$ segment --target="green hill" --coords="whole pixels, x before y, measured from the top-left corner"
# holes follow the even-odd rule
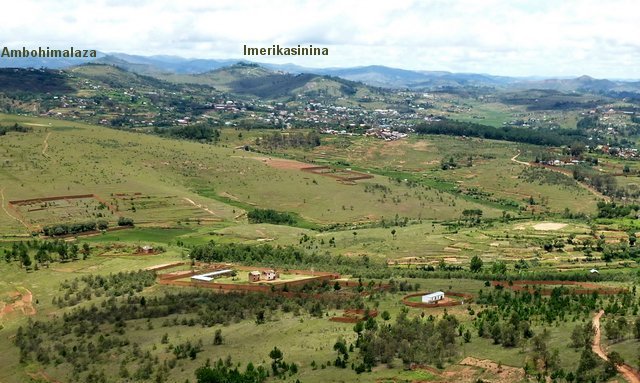
[[[255,64],[238,63],[234,65],[195,75],[170,75],[160,76],[160,78],[176,83],[191,84],[202,84],[212,86],[219,90],[236,94],[254,96],[267,99],[276,99],[296,96],[301,94],[313,97],[346,97],[354,95],[358,92],[372,93],[373,89],[362,84],[335,77],[304,73],[300,74],[293,74],[277,71],[273,71]]]

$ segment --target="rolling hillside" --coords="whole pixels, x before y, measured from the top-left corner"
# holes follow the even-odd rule
[[[347,97],[367,87],[361,84],[339,78],[306,73],[300,74],[294,74],[271,70],[256,64],[238,63],[231,66],[196,75],[171,75],[160,77],[174,83],[203,84],[212,86],[219,90],[242,95],[246,95],[269,99],[285,98],[308,93],[317,94],[318,96]]]

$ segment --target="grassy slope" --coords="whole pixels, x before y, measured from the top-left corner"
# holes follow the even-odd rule
[[[222,194],[245,205],[297,212],[305,219],[320,223],[361,221],[397,215],[415,218],[457,218],[463,209],[473,208],[474,204],[448,196],[441,197],[433,190],[417,190],[396,184],[381,176],[352,185],[343,185],[330,178],[287,169],[276,169],[232,149],[102,128],[83,124],[47,119],[1,115],[0,120],[5,123],[17,122],[33,124],[33,131],[26,134],[10,133],[0,141],[0,149],[4,166],[0,168],[0,177],[7,200],[94,192],[107,200],[114,193],[141,193],[146,196],[170,199],[160,208],[141,209],[121,212],[141,223],[173,222],[188,218],[216,218],[231,221],[243,210],[215,200]],[[383,195],[363,192],[365,183],[386,185],[393,190],[384,203],[379,203]],[[0,224],[7,232],[20,231],[18,223],[2,213]],[[211,210],[213,215],[189,203],[186,198]],[[48,143],[45,157],[42,153],[46,137]],[[390,202],[391,197],[398,197],[402,202]],[[488,211],[487,215],[497,215],[499,211]]]
[[[463,189],[477,188],[481,191],[490,193],[492,198],[507,200],[526,205],[530,195],[539,203],[544,200],[543,209],[561,213],[567,207],[572,210],[589,214],[595,212],[597,198],[584,189],[576,185],[571,185],[572,180],[567,177],[566,185],[553,184],[544,180],[555,175],[542,174],[541,180],[530,181],[523,177],[524,166],[512,161],[511,158],[519,152],[520,144],[495,141],[438,136],[412,137],[406,140],[387,142],[373,138],[363,137],[354,137],[350,138],[323,136],[325,144],[310,151],[287,151],[292,155],[314,161],[319,163],[341,161],[348,163],[355,167],[390,173],[403,172],[415,175],[427,183],[442,180]],[[457,169],[444,171],[439,168],[441,160],[451,158],[459,165]],[[253,142],[253,134],[235,142]],[[472,156],[472,167],[467,167],[468,156]],[[541,172],[552,173],[541,169]]]

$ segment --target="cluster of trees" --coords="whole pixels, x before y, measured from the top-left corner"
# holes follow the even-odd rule
[[[140,293],[145,288],[154,284],[156,276],[153,271],[139,270],[140,271],[122,272],[106,276],[90,274],[74,279],[70,281],[66,280],[60,283],[60,291],[62,295],[53,298],[52,303],[59,307],[72,306],[77,304],[83,301],[87,301],[97,297],[107,296],[114,297],[122,296],[128,294]]]
[[[202,339],[199,339],[198,343],[194,344],[190,341],[187,341],[183,343],[173,346],[173,353],[176,359],[185,359],[188,357],[192,360],[196,359],[198,353],[200,353],[203,349],[203,344]]]
[[[576,127],[579,129],[583,130],[596,128],[598,125],[599,118],[596,114],[591,116],[586,116],[577,121]]]
[[[620,243],[603,245],[602,252],[602,259],[607,262],[610,262],[615,259],[633,259],[637,260],[640,259],[640,247],[635,246],[637,239],[633,232],[629,237],[629,242],[622,240]]]
[[[589,322],[577,325],[572,332],[571,337],[571,343],[569,346],[577,350],[583,349],[580,359],[578,367],[575,373],[571,372],[567,373],[564,377],[568,382],[580,382],[607,381],[617,374],[616,366],[624,363],[624,361],[618,353],[614,351],[607,354],[609,361],[603,362],[592,350],[592,344],[595,333],[595,327],[594,329],[590,320]],[[562,378],[563,376],[556,377]]]
[[[412,363],[431,364],[442,367],[445,361],[458,353],[459,344],[458,340],[460,323],[456,317],[445,313],[441,319],[437,319],[431,316],[425,318],[420,316],[408,317],[408,311],[405,307],[398,315],[394,324],[378,324],[373,317],[353,327],[358,336],[356,343],[362,363],[362,366],[355,366],[357,372],[363,369],[368,370],[380,363],[392,365],[394,359],[399,357],[406,366]]]
[[[636,217],[640,209],[640,205],[634,204],[618,204],[614,202],[608,203],[600,201],[597,205],[598,213],[598,218],[603,218]]]
[[[104,220],[98,221],[90,221],[79,223],[72,223],[70,224],[62,223],[51,225],[44,226],[42,229],[44,235],[53,237],[56,236],[61,236],[71,234],[76,234],[86,232],[95,231],[96,229],[101,230],[106,230],[109,226],[108,222]]]
[[[497,286],[495,290],[487,292],[480,290],[476,303],[494,306],[481,311],[474,320],[474,324],[479,336],[493,339],[495,344],[502,344],[506,347],[514,347],[519,345],[519,340],[530,338],[534,335],[531,331],[532,322],[551,324],[555,322],[575,321],[580,319],[589,320],[592,313],[596,308],[601,307],[604,303],[597,293],[589,294],[573,294],[570,288],[562,287],[553,288],[549,297],[544,297],[538,285],[532,291],[523,291],[511,292]],[[634,315],[638,314],[639,304],[632,292],[607,296],[606,312],[620,316],[630,313]],[[581,328],[582,333],[575,336],[574,344],[582,344],[588,341],[588,329]]]
[[[506,126],[502,127],[495,127],[469,122],[465,122],[450,120],[444,120],[442,121],[434,121],[417,125],[414,129],[417,134],[423,134],[477,137],[481,138],[525,143],[537,145],[556,146],[569,145],[577,140],[584,141],[588,138],[583,133],[577,130],[559,130],[539,129],[535,130],[511,127]]]
[[[6,135],[7,132],[20,132],[24,133],[29,131],[29,129],[16,123],[14,125],[10,126],[0,126],[0,136]]]
[[[117,222],[118,226],[126,226],[133,227],[134,225],[134,221],[132,218],[120,216]]]
[[[225,362],[220,359],[212,366],[208,363],[204,366],[196,370],[195,374],[198,383],[261,383],[265,382],[270,373],[262,366],[255,367],[250,361],[247,365],[243,373],[238,369],[239,368],[232,363],[230,358]]]
[[[481,223],[481,219],[484,212],[480,209],[465,209],[462,213],[462,218],[465,223],[470,226],[476,225]]]
[[[273,246],[268,244],[254,245],[235,243],[217,243],[211,240],[209,243],[192,247],[190,255],[193,260],[208,262],[237,262],[247,264],[297,268],[314,267],[320,270],[335,270],[340,267],[354,271],[372,266],[374,261],[367,257],[357,257],[333,256],[328,253],[321,254],[309,253],[292,246]]]
[[[272,150],[274,149],[289,148],[312,148],[321,145],[321,139],[319,133],[315,131],[311,131],[305,134],[301,132],[292,132],[284,134],[277,132],[256,139],[256,145],[262,147]]]
[[[298,368],[296,364],[292,363],[288,364],[283,359],[284,355],[282,351],[276,347],[275,347],[270,351],[269,356],[272,360],[271,366],[273,373],[274,377],[285,377],[288,371],[290,377],[298,372]]]
[[[293,214],[286,212],[281,212],[271,209],[255,209],[248,212],[247,216],[250,223],[266,223],[277,224],[294,225],[296,222],[295,216]]]
[[[81,248],[75,243],[69,243],[61,240],[49,241],[40,241],[35,239],[28,241],[14,242],[10,249],[4,249],[4,258],[7,263],[14,261],[18,261],[26,268],[31,268],[35,259],[35,269],[40,265],[48,266],[49,262],[56,261],[64,262],[72,260],[78,260],[81,254],[84,260],[90,255],[90,246],[84,242]]]
[[[362,307],[362,297],[342,297],[338,300],[318,298],[285,298],[280,296],[256,293],[231,293],[224,294],[203,290],[190,290],[156,296],[139,296],[133,291],[126,295],[118,298],[111,296],[97,305],[77,307],[64,313],[61,317],[46,321],[29,320],[27,324],[19,328],[13,341],[18,348],[21,362],[26,363],[34,361],[46,366],[50,364],[61,365],[67,364],[74,376],[73,381],[85,381],[91,369],[114,365],[114,356],[122,356],[120,377],[124,380],[132,376],[137,380],[144,380],[156,375],[163,377],[155,380],[162,382],[166,381],[168,370],[173,369],[180,358],[195,358],[202,347],[198,344],[169,344],[168,336],[163,338],[160,343],[167,344],[167,363],[161,364],[147,352],[143,352],[137,343],[131,342],[124,336],[134,320],[146,319],[148,329],[153,329],[153,319],[166,318],[161,326],[201,326],[206,327],[240,321],[255,316],[261,311],[265,320],[272,320],[275,311],[291,312],[298,316],[302,309],[311,312],[318,305],[322,313],[329,308]],[[291,363],[285,365],[281,357],[275,359],[278,374],[286,372],[291,374],[296,373],[298,367]],[[126,367],[127,362],[137,364],[137,370],[131,374]],[[99,280],[90,280],[90,284],[99,284]],[[132,277],[121,274],[122,279]],[[216,337],[211,338],[215,345]]]
[[[629,320],[623,316],[616,316],[618,317],[607,318],[604,322],[604,333],[607,338],[616,342],[624,340],[630,333],[636,339],[640,340],[640,316],[634,321]]]
[[[573,178],[578,181],[586,183],[594,188],[601,193],[605,195],[619,197],[623,197],[625,193],[623,189],[619,189],[617,182],[614,176],[610,174],[603,174],[587,166],[581,165],[573,166]]]
[[[545,169],[547,168],[528,166],[530,167],[524,167],[518,178],[523,179],[525,182],[532,183],[554,185],[570,187],[578,187],[579,185],[575,180],[568,177],[563,174]],[[537,156],[536,158],[536,163],[540,162]]]
[[[453,157],[450,157],[448,160],[445,158],[442,159],[440,165],[442,170],[446,170],[453,169],[457,168],[458,165],[457,164]]]
[[[218,142],[220,138],[220,131],[217,129],[207,124],[201,123],[197,123],[199,124],[161,128],[158,127],[153,131],[157,134],[174,138],[200,141],[205,142]]]
[[[525,368],[528,372],[537,371],[542,375],[548,375],[553,379],[564,379],[569,382],[587,382],[594,378],[606,380],[615,375],[615,364],[620,361],[619,355],[613,355],[614,362],[604,364],[590,351],[594,333],[590,318],[595,309],[604,303],[597,293],[589,295],[575,295],[565,287],[553,288],[551,295],[547,298],[543,297],[538,288],[532,292],[509,292],[498,288],[488,294],[481,291],[476,302],[493,306],[480,312],[472,323],[477,331],[478,336],[492,339],[496,343],[508,348],[521,346],[529,348],[530,360]],[[549,336],[546,329],[536,335],[532,329],[533,323],[550,325],[555,322],[564,322],[581,320],[585,322],[577,325],[572,332],[570,347],[584,350],[577,371],[567,373],[560,368],[559,351],[548,347]],[[627,334],[631,325],[623,316],[630,312],[638,314],[638,303],[633,293],[607,297],[608,303],[605,307],[606,312],[620,315],[615,319],[605,322],[605,333],[612,339],[620,339],[620,334]],[[634,324],[638,328],[636,336],[640,337],[640,318]]]

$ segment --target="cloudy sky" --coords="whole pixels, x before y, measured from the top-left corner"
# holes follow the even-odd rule
[[[157,1],[113,0],[85,1],[63,0],[51,1],[21,0],[3,6],[0,27],[0,47],[76,47],[103,51],[148,55],[174,55],[199,58],[242,58],[243,44],[254,47],[309,45],[329,48],[329,57],[261,57],[255,61],[296,64],[313,67],[359,66],[376,64],[417,70],[441,70],[525,76],[566,76],[587,74],[599,78],[640,78],[640,29],[638,19],[640,4],[637,0],[530,0],[415,0],[359,1],[331,0],[327,1],[283,0],[257,1],[231,0],[207,0]]]

